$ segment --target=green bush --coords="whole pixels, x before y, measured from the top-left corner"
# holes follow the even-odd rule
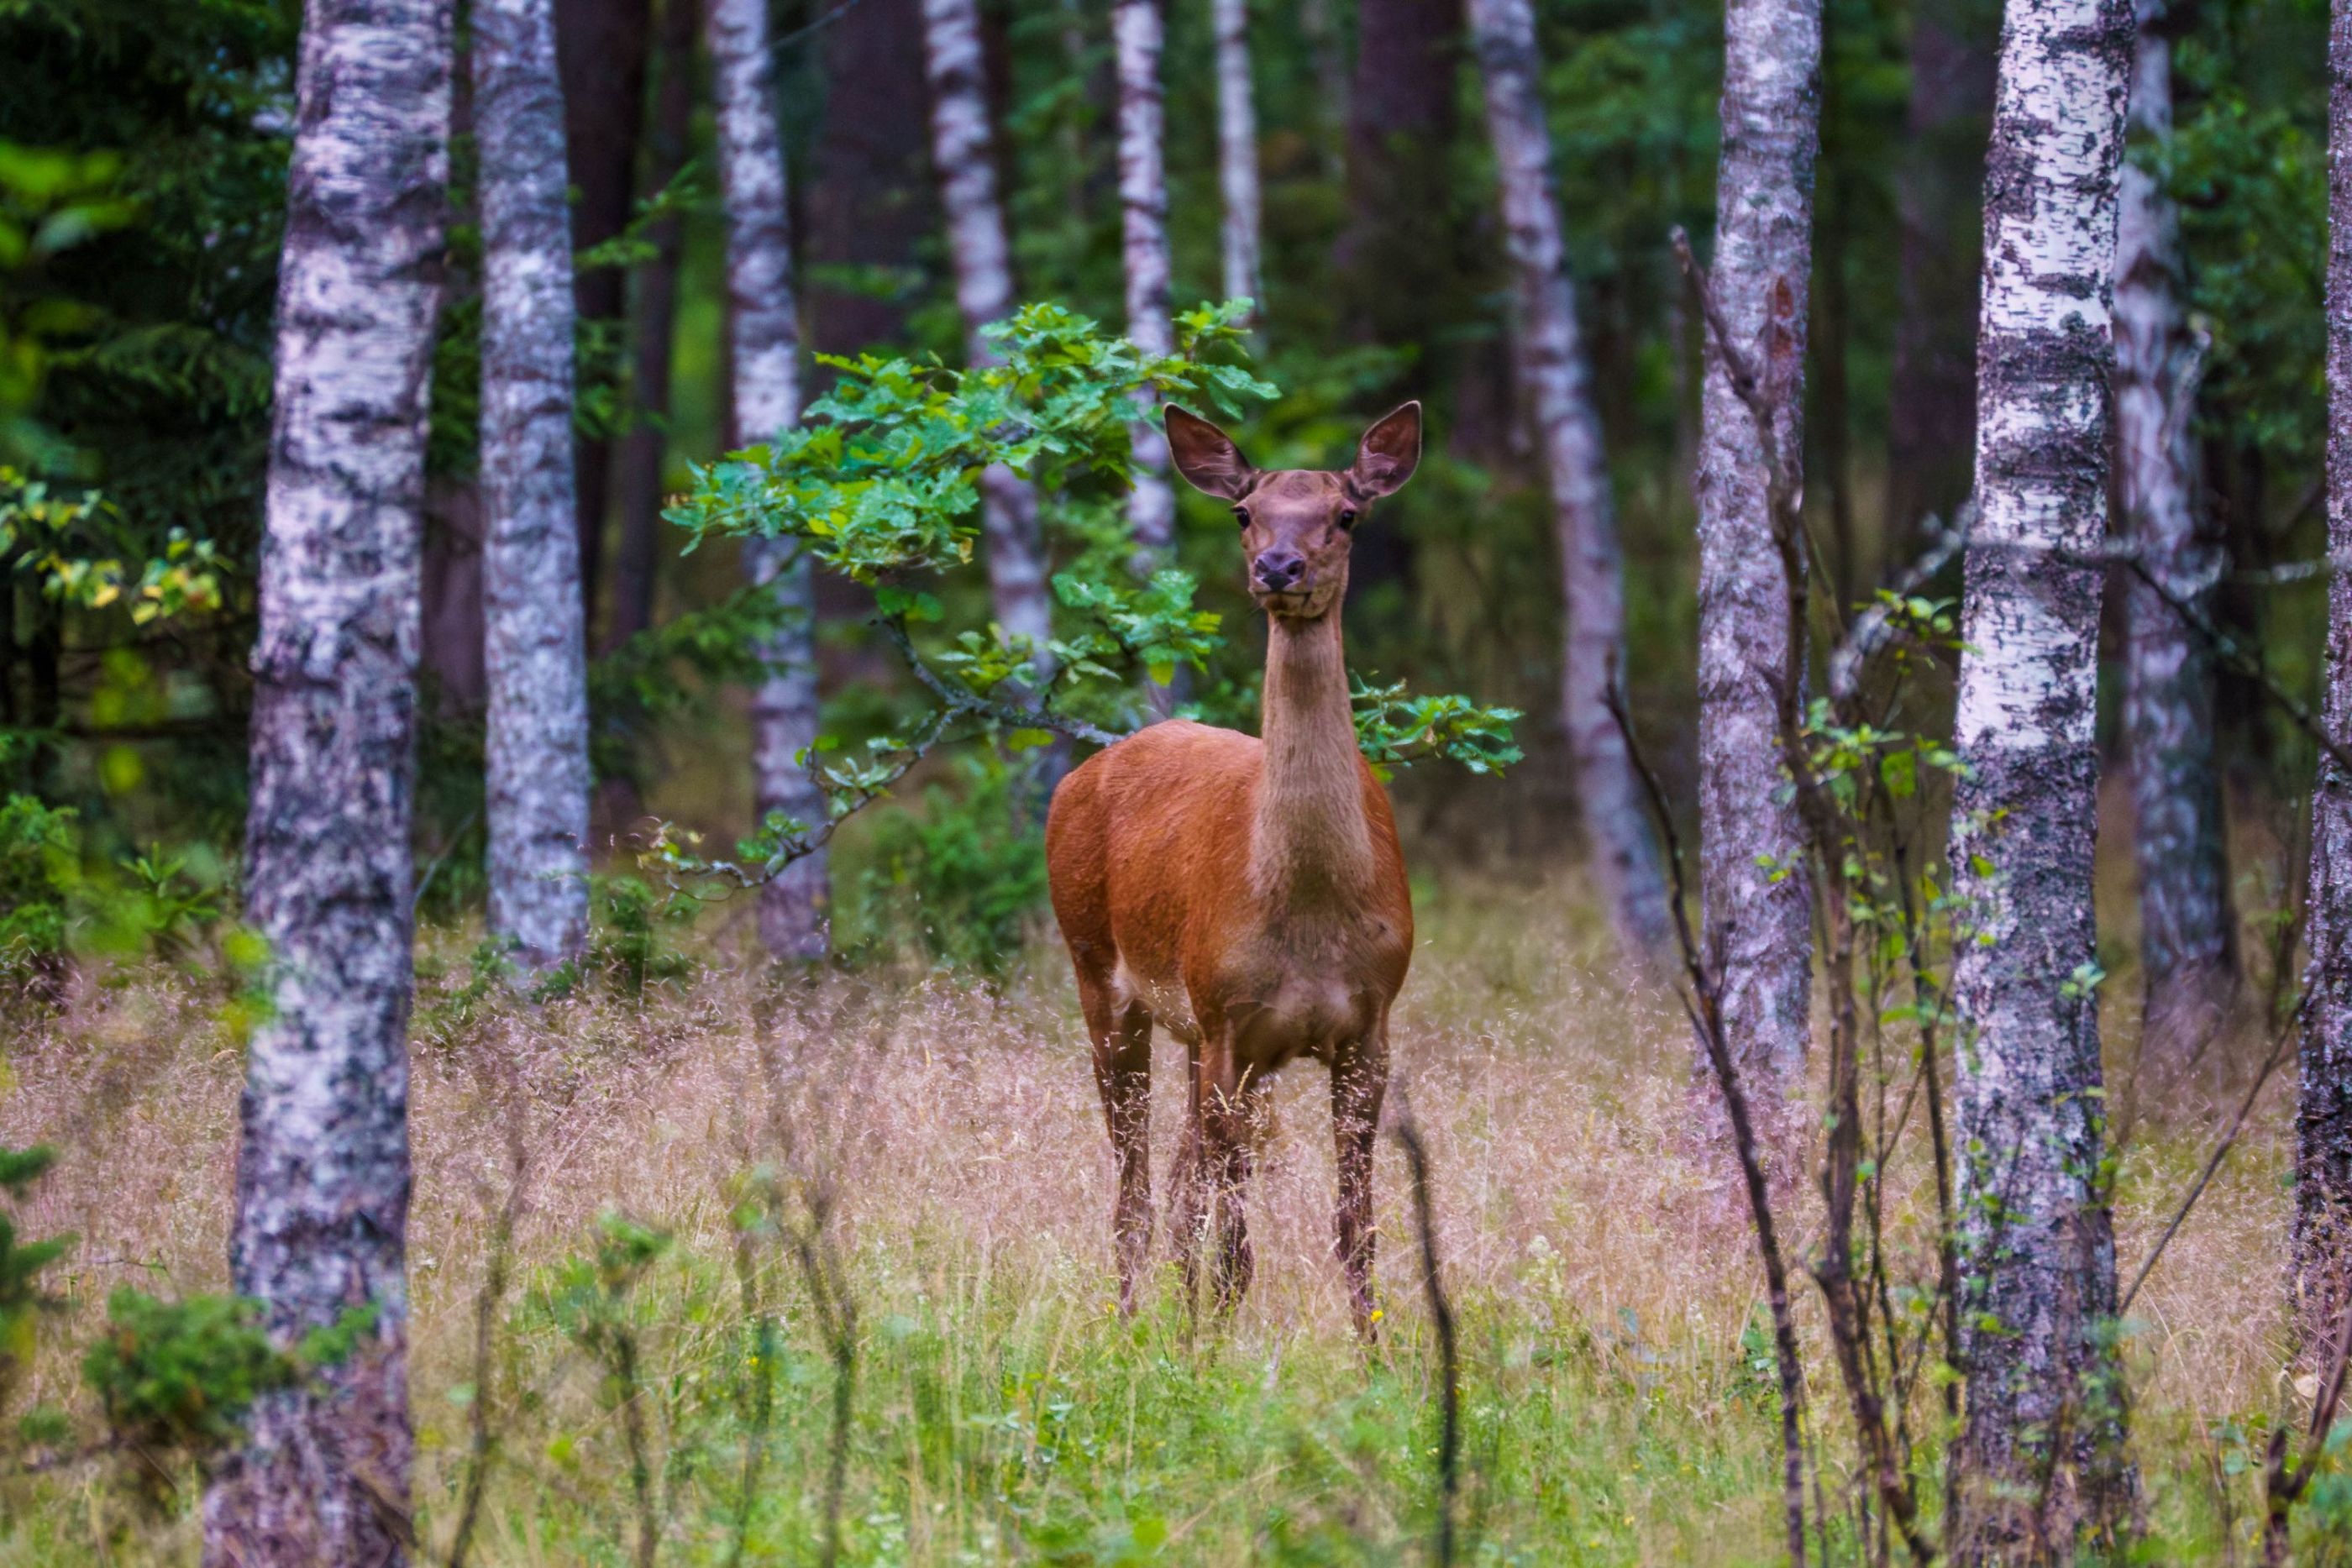
[[[874,862],[861,878],[861,925],[867,932],[909,931],[933,962],[996,977],[1021,947],[1027,928],[1045,904],[1047,888],[1043,834],[1043,790],[1032,768],[992,751],[958,758],[956,791],[934,783],[924,790],[920,808],[880,818],[873,841]]]

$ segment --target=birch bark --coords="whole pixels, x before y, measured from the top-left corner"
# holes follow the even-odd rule
[[[727,258],[730,339],[736,444],[761,442],[795,422],[799,412],[798,332],[792,286],[785,167],[774,104],[765,0],[708,0],[708,46],[712,63],[719,162],[728,222]],[[753,540],[745,547],[745,570],[753,582],[770,585],[792,619],[763,651],[772,670],[754,693],[751,714],[755,809],[762,819],[777,812],[813,827],[824,821],[826,804],[798,759],[817,738],[818,707],[811,563],[793,540]],[[777,958],[817,959],[826,953],[826,855],[821,851],[792,863],[761,889],[759,917],[762,942]]]
[[[1118,155],[1128,337],[1145,354],[1172,353],[1171,254],[1166,228],[1163,103],[1160,76],[1164,45],[1164,20],[1159,0],[1115,0],[1111,15],[1118,95]],[[1129,515],[1140,570],[1165,564],[1172,554],[1176,500],[1167,477],[1169,462],[1166,441],[1157,423],[1144,413],[1131,428],[1135,469]]]
[[[525,965],[541,969],[577,956],[585,943],[588,916],[586,846],[589,784],[583,613],[572,465],[574,306],[562,117],[551,0],[474,0],[472,56],[484,254],[480,469],[489,517],[484,576],[488,711],[487,809],[489,931],[513,944]]]
[[[2140,1069],[2170,1077],[2184,1070],[2218,1028],[2235,980],[2220,780],[2214,750],[2214,685],[2205,648],[2191,626],[2137,573],[2125,577],[2126,645],[2123,716],[2131,758],[2145,986]],[[2196,351],[2182,312],[2178,214],[2150,172],[2127,160],[2121,171],[2115,298],[2117,488],[2126,526],[2144,568],[2192,604],[2206,601],[2221,557],[2196,495],[2198,476],[2191,429]],[[2169,47],[2161,0],[2138,0],[2127,135],[2159,144],[2169,141],[2172,123]]]
[[[1550,189],[1550,142],[1540,103],[1533,12],[1528,0],[1470,0],[1468,14],[1485,87],[1487,120],[1498,166],[1504,222],[1516,279],[1520,373],[1544,455],[1559,549],[1567,625],[1562,663],[1562,706],[1591,869],[1622,945],[1646,960],[1664,957],[1672,936],[1663,873],[1625,744],[1603,702],[1612,666],[1623,639],[1622,565],[1604,451],[1567,268],[1559,214]]]
[[[2298,1326],[2305,1352],[2323,1355],[2352,1278],[2352,778],[2323,753],[2315,783],[2308,922],[2310,1008],[2300,1044],[2293,1254]],[[2329,240],[2326,292],[2329,416],[2326,460],[2328,549],[2332,558],[2352,554],[2352,0],[2334,0],[2329,32]],[[2352,577],[2338,570],[2331,579],[2324,723],[2339,744],[2352,738]]]
[[[1768,504],[1765,456],[1756,419],[1733,389],[1721,355],[1710,338],[1702,386],[1702,429],[1696,480],[1699,545],[1698,632],[1700,882],[1706,930],[1718,946],[1727,1040],[1744,1076],[1769,1103],[1801,1087],[1810,1020],[1811,909],[1796,806],[1784,790],[1776,705],[1790,643],[1786,581]],[[1734,0],[1727,5],[1712,290],[1730,336],[1751,352],[1780,390],[1778,450],[1793,457],[1803,451],[1802,393],[1819,116],[1822,16],[1818,0]]]
[[[985,92],[985,70],[976,0],[923,0],[924,37],[930,92],[933,148],[955,277],[957,301],[965,324],[968,361],[977,366],[999,361],[980,329],[1012,314],[1015,301],[1007,226],[996,183],[993,141]],[[1036,498],[1030,486],[1000,464],[986,470],[982,478],[986,552],[993,612],[1003,632],[1033,639],[1041,674],[1046,668],[1051,612]]]
[[[2095,736],[2100,570],[2050,553],[2098,550],[2106,507],[2111,294],[2131,20],[2128,0],[2011,0],[2005,19],[1987,180],[1977,439],[1978,531],[1967,565],[1956,737],[1968,769],[1956,787],[1951,869],[1973,935],[1960,942],[1953,989],[1964,1027],[1958,1078],[1966,1421],[1957,1458],[1962,1480],[1961,1562],[2000,1561],[2079,1506],[2103,1516],[2120,1492],[2121,1414],[2106,1330],[2116,1301],[2094,966],[2093,863],[2098,764]]]
[[[263,1302],[271,1335],[284,1344],[357,1307],[373,1308],[374,1323],[350,1361],[255,1403],[244,1448],[218,1472],[205,1499],[205,1562],[225,1566],[403,1562],[413,1451],[405,1390],[404,1233],[410,1188],[405,1030],[411,991],[411,823],[426,409],[446,218],[452,57],[450,0],[308,0],[297,68],[297,121],[278,301],[278,347],[252,717],[246,916],[271,945],[271,1014],[249,1043],[230,1254],[232,1289]]]
[[[1248,36],[1248,0],[1213,0],[1219,136],[1223,296],[1228,299],[1246,298],[1255,302],[1254,319],[1265,316],[1261,266],[1261,200],[1256,128]]]

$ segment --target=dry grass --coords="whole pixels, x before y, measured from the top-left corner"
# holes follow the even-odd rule
[[[449,1393],[470,1381],[471,1321],[511,1126],[523,1127],[530,1185],[515,1250],[527,1283],[583,1248],[606,1208],[674,1228],[677,1264],[647,1311],[672,1385],[661,1396],[670,1451],[731,1450],[719,1385],[739,1355],[729,1271],[738,1178],[774,1153],[768,1120],[780,1085],[800,1157],[833,1182],[867,1347],[850,1504],[852,1562],[1142,1562],[1136,1519],[1165,1521],[1164,1561],[1386,1561],[1412,1552],[1427,1524],[1428,1364],[1400,1157],[1384,1143],[1379,1176],[1386,1342],[1369,1364],[1353,1349],[1329,1242],[1332,1170],[1322,1074],[1309,1065],[1286,1075],[1252,1201],[1258,1284],[1233,1322],[1189,1333],[1171,1270],[1156,1308],[1129,1326],[1109,1311],[1110,1160],[1066,972],[1044,947],[1002,989],[907,971],[830,977],[777,998],[772,1074],[754,1040],[754,986],[721,970],[635,1002],[602,992],[542,1009],[465,999],[458,975],[422,988],[414,1058],[413,1364],[425,1530],[446,1529],[465,1421]],[[1596,934],[1560,918],[1560,891],[1471,887],[1423,901],[1424,948],[1398,1019],[1396,1071],[1433,1152],[1444,1264],[1465,1314],[1473,1525],[1492,1561],[1770,1561],[1775,1527],[1770,1417],[1743,1360],[1759,1271],[1724,1158],[1689,1137],[1688,1032],[1670,1003],[1614,971]],[[66,1275],[80,1315],[50,1343],[75,1340],[109,1288],[221,1289],[240,1060],[205,988],[151,974],[83,997],[0,1062],[0,1143],[54,1142],[63,1158],[24,1217],[28,1234],[79,1233]],[[2153,1524],[2194,1557],[2221,1485],[2249,1511],[2251,1478],[2213,1480],[2216,1436],[2277,1404],[2286,1100],[2277,1089],[2136,1308],[2135,1398]],[[532,1389],[537,1404],[504,1412],[509,1454],[481,1545],[495,1563],[613,1556],[623,1536],[607,1406],[525,1289],[510,1306],[498,1390]],[[787,1554],[806,1531],[821,1434],[823,1369],[804,1349],[787,1379],[768,1539]],[[2127,1158],[2119,1214],[2126,1278],[2197,1164],[2200,1129],[2155,1126]],[[687,1466],[666,1535],[677,1561],[719,1560],[730,1459]],[[89,1498],[61,1487],[38,1495],[58,1519],[0,1557],[68,1552]],[[1816,1368],[1826,1485],[1836,1497],[1844,1468],[1824,1362]],[[74,1365],[61,1347],[38,1363],[32,1397],[69,1403]],[[1181,1092],[1163,1089],[1155,1109],[1155,1173],[1165,1186]],[[1916,1170],[1897,1171],[1896,1217],[1916,1239],[1926,1221]],[[963,1412],[933,1455],[929,1397]],[[166,1558],[189,1551],[185,1523],[149,1543]],[[1047,1433],[1055,1389],[1080,1409]],[[788,1332],[806,1336],[797,1296],[784,1284]],[[1165,1086],[1181,1059],[1163,1040],[1156,1067]],[[1212,1455],[1168,1455],[1160,1443],[1219,1446]]]

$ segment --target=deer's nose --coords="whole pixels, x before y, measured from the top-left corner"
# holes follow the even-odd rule
[[[1297,551],[1276,547],[1261,553],[1255,561],[1255,572],[1261,585],[1269,591],[1281,591],[1293,586],[1304,574],[1306,563]]]

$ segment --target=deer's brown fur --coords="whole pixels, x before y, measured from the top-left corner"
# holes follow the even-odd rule
[[[1155,1021],[1189,1046],[1192,1071],[1175,1223],[1189,1281],[1203,1231],[1213,1239],[1218,1301],[1230,1305],[1247,1287],[1252,1265],[1243,1206],[1252,1137],[1271,1074],[1299,1056],[1322,1060],[1330,1070],[1339,1186],[1336,1239],[1360,1333],[1372,1333],[1371,1155],[1387,1075],[1387,1018],[1411,961],[1413,923],[1405,870],[1387,796],[1357,747],[1339,626],[1351,533],[1373,501],[1402,486],[1419,460],[1420,406],[1412,402],[1373,425],[1349,470],[1257,472],[1216,427],[1171,406],[1166,423],[1176,466],[1194,486],[1232,502],[1242,525],[1251,590],[1270,621],[1260,737],[1181,720],[1158,724],[1101,752],[1063,780],[1049,811],[1046,843],[1054,907],[1070,951],[1118,1169],[1114,1226],[1122,1303],[1131,1311],[1152,1225],[1148,1149],[1150,1035]]]

